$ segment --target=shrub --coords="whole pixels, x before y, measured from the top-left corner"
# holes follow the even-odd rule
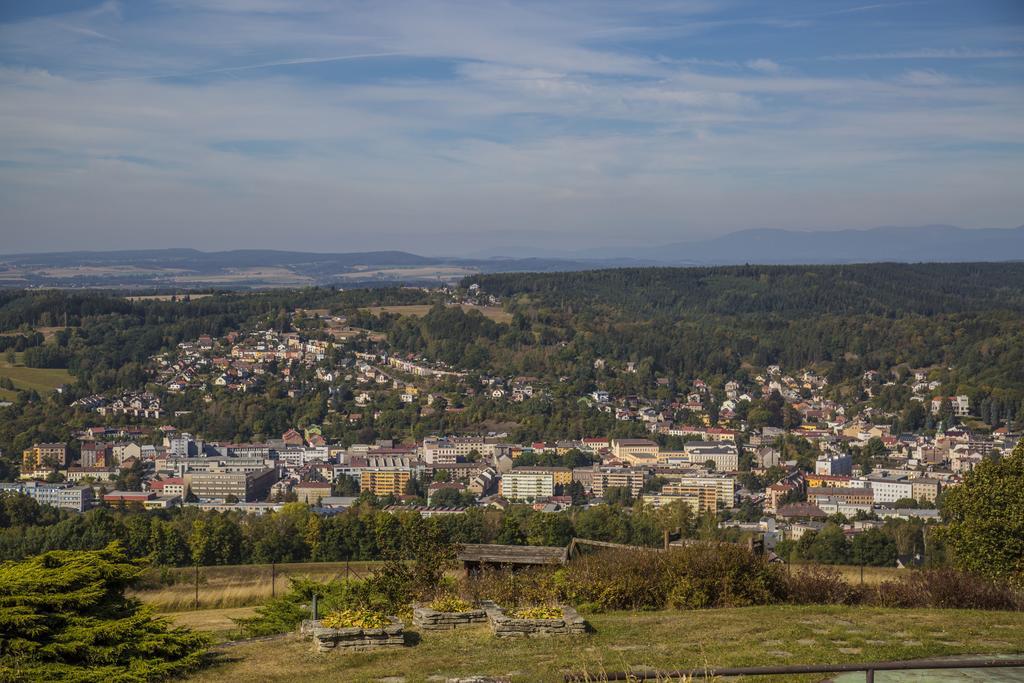
[[[890,607],[917,607],[998,610],[1024,610],[1024,596],[1008,584],[977,575],[968,574],[951,568],[911,571],[894,581],[888,581],[880,584],[872,597],[878,605]]]
[[[140,566],[129,561],[122,547],[116,542],[99,551],[53,551],[18,562],[7,562],[0,566],[0,680],[122,681],[131,682],[179,678],[202,664],[208,639],[187,629],[171,627],[165,620],[156,618],[136,600],[125,597],[124,590],[143,572]]]
[[[390,619],[384,614],[370,610],[360,609],[333,611],[322,618],[321,623],[325,627],[338,629],[347,628],[378,629],[390,625]]]
[[[864,600],[864,591],[860,588],[852,585],[833,567],[807,565],[802,567],[794,574],[786,579],[786,591],[788,601],[797,604],[858,604]]]
[[[375,592],[375,587],[367,581],[341,580],[322,582],[299,578],[291,578],[289,591],[282,596],[271,600],[256,608],[256,616],[234,620],[248,637],[255,637],[287,632],[296,629],[302,620],[310,617],[313,596],[317,595],[318,609],[321,613],[352,609],[366,609],[388,612],[391,604],[388,598]]]
[[[430,608],[440,612],[464,612],[472,609],[473,605],[468,601],[453,595],[449,595],[436,598],[429,604]]]
[[[559,597],[573,604],[586,603],[604,609],[660,609],[668,605],[679,608],[693,608],[739,606],[777,602],[785,598],[786,587],[780,570],[745,548],[730,544],[698,543],[665,552],[626,550],[603,551],[577,560],[556,572],[554,578]]]

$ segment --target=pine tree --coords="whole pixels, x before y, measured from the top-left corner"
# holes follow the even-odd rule
[[[142,574],[142,565],[131,562],[118,542],[99,551],[53,551],[18,562],[0,564],[0,680],[114,681],[128,683],[161,680],[180,676],[204,663],[207,637],[183,628],[176,628],[154,615],[137,600],[125,597],[125,589]]]

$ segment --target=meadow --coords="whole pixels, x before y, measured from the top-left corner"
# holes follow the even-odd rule
[[[4,355],[0,355],[0,377],[10,378],[16,389],[23,390],[35,390],[42,394],[51,392],[63,385],[72,383],[75,379],[66,369],[36,368],[31,368],[21,365],[21,357],[19,353],[15,363],[11,364]],[[0,389],[0,398],[12,399],[15,395],[15,391]]]
[[[417,644],[399,651],[315,655],[310,644],[290,635],[280,641],[239,644],[222,651],[219,663],[189,679],[196,681],[377,681],[390,677],[410,683],[476,675],[507,676],[513,681],[561,681],[566,671],[587,671],[600,680],[601,671],[621,671],[637,665],[662,669],[849,662],[923,658],[961,654],[1006,654],[1024,652],[1024,613],[994,611],[779,605],[758,607],[646,612],[615,612],[585,615],[595,631],[586,637],[496,641],[487,626],[457,631],[423,633]],[[199,611],[191,615],[177,615],[176,622],[185,625],[218,624]],[[771,681],[819,681],[822,675],[773,677]]]
[[[322,562],[318,563],[285,563],[272,566],[268,564],[199,567],[199,604],[201,610],[242,607],[256,605],[272,597],[274,593],[281,594],[289,588],[289,577],[306,578],[322,581],[347,577],[366,578],[379,562]],[[196,593],[194,568],[186,567],[161,571],[152,569],[139,588],[130,593],[161,612],[175,612],[195,609]]]
[[[429,305],[394,305],[390,306],[380,306],[368,307],[363,309],[378,317],[382,312],[407,316],[419,317],[427,314],[432,307]],[[498,323],[509,323],[512,319],[512,315],[500,307],[494,306],[475,306],[467,304],[460,304],[461,308],[467,312],[474,310],[478,311],[486,317]]]

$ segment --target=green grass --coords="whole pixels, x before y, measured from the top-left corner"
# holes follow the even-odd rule
[[[598,614],[587,617],[597,632],[584,637],[497,641],[486,626],[451,632],[425,632],[419,644],[396,651],[345,654],[315,654],[310,643],[293,638],[272,644],[256,643],[237,646],[225,652],[219,663],[191,679],[197,681],[374,681],[394,675],[409,683],[475,675],[510,676],[513,681],[561,681],[565,671],[620,671],[632,666],[651,666],[663,669],[813,663],[829,663],[918,658],[959,654],[1024,653],[1024,613],[819,606],[771,606],[733,609]],[[824,675],[775,677],[770,681],[819,681]]]
[[[4,356],[0,354],[0,377],[9,377],[17,389],[27,390],[34,389],[38,392],[43,393],[51,392],[62,385],[74,383],[74,377],[65,369],[31,368],[20,365],[21,359],[19,354],[16,365],[11,365]],[[4,395],[10,398],[15,395],[7,389]]]

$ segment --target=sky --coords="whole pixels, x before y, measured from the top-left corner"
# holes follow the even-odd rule
[[[248,0],[2,0],[0,12],[0,252],[181,247],[204,249],[273,248],[328,252],[400,249],[431,255],[473,255],[680,242],[751,228],[822,230],[897,225],[953,224],[965,227],[1013,227],[1024,223],[1024,3],[1017,0],[790,0],[654,0],[575,2]]]

